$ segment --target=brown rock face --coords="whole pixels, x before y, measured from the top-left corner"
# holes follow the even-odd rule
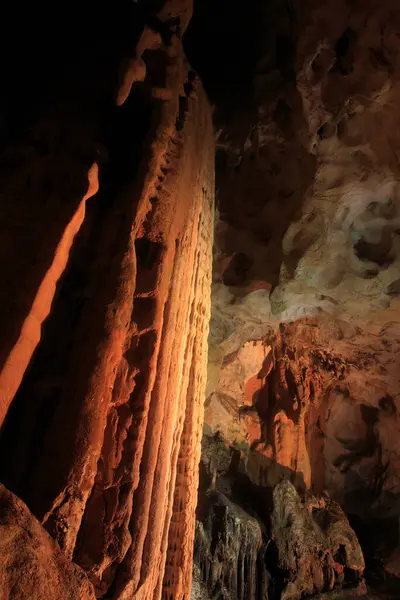
[[[70,562],[60,550],[57,545],[36,519],[29,511],[25,504],[3,486],[0,486],[0,551],[1,555],[0,576],[1,597],[10,600],[39,600],[43,598],[58,600],[62,599],[69,600],[95,600],[95,595],[92,586],[82,569]]]
[[[242,452],[233,447],[229,448],[221,435],[212,437],[204,436],[203,444],[200,494],[197,517],[192,596],[193,600],[238,599],[281,598],[297,600],[304,597],[329,598],[340,598],[363,595],[366,591],[363,575],[365,565],[362,551],[356,536],[340,506],[326,494],[317,497],[309,491],[299,493],[289,479],[291,471],[281,468],[280,482],[255,484],[248,474]],[[346,590],[347,596],[340,595],[342,589]],[[270,464],[264,471],[273,470]]]
[[[4,95],[0,99],[0,186],[2,202],[0,234],[0,598],[53,598],[127,600],[339,600],[357,596],[393,600],[400,598],[400,402],[399,398],[400,282],[400,208],[397,109],[400,97],[399,8],[394,0],[252,0],[162,0],[121,0],[118,4],[86,2],[64,14],[67,36],[54,27],[39,50],[46,26],[23,42],[28,72],[10,55]],[[214,226],[214,157],[218,201]],[[216,152],[210,106],[205,92],[214,104]],[[389,591],[376,586],[378,580],[394,584]],[[200,76],[189,66],[184,49]]]
[[[331,592],[340,584],[347,583],[345,579],[355,582],[361,582],[358,589],[362,593],[365,589],[362,580],[365,565],[361,547],[342,510],[327,497],[316,502],[315,498],[308,496],[303,503],[290,481],[284,480],[275,487],[273,492],[272,537],[277,546],[280,568],[287,572],[281,599],[298,598],[316,593]]]
[[[205,388],[212,257],[214,139],[209,105],[199,81],[185,60],[180,37],[190,14],[189,2],[168,3],[153,21],[163,35],[144,26],[147,17],[137,8],[133,38],[104,50],[102,38],[87,57],[99,63],[85,82],[83,95],[73,72],[53,95],[50,109],[3,154],[5,220],[0,235],[2,250],[16,256],[13,268],[5,274],[1,298],[0,453],[13,459],[1,463],[1,479],[24,501],[34,517],[21,508],[32,522],[31,539],[19,532],[1,540],[1,562],[7,565],[6,586],[21,578],[21,587],[9,598],[106,598],[125,599],[185,598],[190,590],[197,487]],[[47,544],[42,559],[18,574],[17,545],[22,556],[30,554],[30,543],[38,549]],[[53,580],[49,537],[42,527],[52,536],[55,555],[66,575],[50,594],[44,593]],[[27,576],[35,570],[35,578],[44,580],[35,590]],[[68,89],[73,101],[65,109],[64,89]],[[72,578],[75,571],[82,579],[81,590]],[[74,562],[86,571],[90,584]],[[102,168],[99,156],[109,160]],[[17,507],[23,504],[9,493]],[[74,118],[64,120],[70,109]]]
[[[377,336],[367,335],[346,323],[319,317],[279,325],[279,330],[257,340],[247,341],[225,356],[220,367],[218,382],[206,402],[202,459],[203,471],[198,518],[203,521],[202,506],[207,503],[206,489],[215,488],[264,523],[264,545],[270,538],[279,547],[278,558],[269,556],[263,563],[276,580],[276,564],[283,574],[288,570],[284,557],[301,556],[301,562],[291,564],[292,576],[284,575],[285,584],[293,583],[287,598],[297,598],[340,587],[344,582],[339,576],[342,568],[348,573],[349,564],[333,560],[339,549],[331,550],[325,536],[333,513],[348,532],[342,539],[350,540],[348,551],[362,556],[356,536],[339,506],[346,512],[359,535],[369,560],[384,560],[388,571],[396,572],[397,552],[388,560],[397,543],[397,492],[399,484],[398,455],[398,411],[395,399],[399,381],[397,362],[392,358],[397,349],[397,326],[387,327]],[[297,532],[275,523],[273,498],[278,494],[281,510],[289,510],[291,489],[296,496],[292,509],[298,516]],[[331,567],[334,561],[343,566],[329,581],[328,554]],[[293,482],[287,493],[279,492],[282,479]],[[308,535],[315,526],[323,529],[312,542]],[[261,572],[257,562],[252,559],[253,568]],[[305,515],[308,509],[316,525]],[[349,578],[347,585],[353,585],[357,579]],[[322,552],[314,554],[313,547],[319,547]]]

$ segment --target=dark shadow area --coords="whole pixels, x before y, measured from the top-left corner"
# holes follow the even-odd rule
[[[77,6],[70,4],[61,11],[58,5],[52,7],[39,3],[26,10],[31,22],[23,20],[14,41],[16,54],[0,56],[5,65],[4,111],[6,130],[0,131],[0,145],[16,141],[29,145],[31,127],[45,118],[48,122],[43,141],[43,152],[54,159],[55,149],[49,143],[54,133],[62,158],[66,143],[58,132],[64,128],[81,150],[79,133],[59,121],[57,116],[74,111],[74,122],[87,124],[93,144],[102,147],[104,156],[89,155],[88,167],[95,158],[100,162],[101,191],[87,202],[85,220],[74,244],[68,267],[58,284],[50,315],[42,327],[40,344],[35,352],[12,404],[0,434],[0,481],[27,503],[34,514],[41,518],[64,485],[73,458],[71,450],[79,427],[83,386],[97,357],[97,346],[104,337],[105,309],[112,303],[120,272],[119,266],[129,245],[135,202],[134,184],[139,186],[144,176],[141,160],[146,159],[146,141],[157,113],[158,101],[152,99],[146,85],[134,87],[124,106],[116,108],[112,98],[103,91],[115,88],[121,62],[133,55],[139,34],[151,11],[149,3],[143,10],[128,0],[113,5],[90,2]],[[8,27],[17,28],[17,13],[9,17]],[[92,111],[94,124],[84,122],[87,109]],[[97,97],[106,98],[102,105],[95,101]],[[80,91],[88,91],[81,99]],[[22,66],[26,77],[22,77]]]
[[[2,75],[2,89],[0,95],[0,149],[19,135],[40,115],[46,113],[59,95],[64,93],[66,104],[71,92],[71,76],[75,87],[81,85],[84,90],[86,80],[105,70],[111,61],[117,57],[133,55],[138,32],[152,10],[154,2],[136,3],[129,0],[120,0],[115,3],[99,3],[92,0],[81,2],[74,0],[65,4],[49,3],[39,0],[39,2],[28,3],[14,2],[3,8],[0,29],[0,67]]]
[[[258,35],[261,31],[265,9],[263,0],[255,0],[245,6],[241,0],[221,0],[217,2],[210,0],[195,0],[193,17],[184,36],[184,46],[189,60],[202,79],[211,102],[216,104],[218,108],[239,110],[238,108],[251,102],[252,90],[252,72],[259,54],[258,41]],[[205,44],[204,32],[207,32],[207,39]]]
[[[308,153],[299,134],[304,119],[301,99],[296,87],[295,69],[297,36],[297,19],[292,3],[281,1],[271,3],[258,0],[251,3],[203,0],[197,0],[194,5],[194,16],[184,36],[184,44],[189,60],[202,79],[211,102],[215,105],[214,120],[218,135],[216,159],[216,178],[217,204],[221,220],[230,226],[216,242],[224,254],[230,258],[230,265],[219,275],[225,284],[238,294],[254,281],[264,282],[273,289],[277,285],[282,262],[292,277],[299,261],[313,240],[298,239],[289,255],[283,256],[282,241],[288,226],[300,216],[305,193],[312,181],[315,171],[315,158]],[[276,138],[270,137],[268,142],[262,141],[263,127],[276,127]],[[207,43],[204,45],[204,31],[207,31]]]

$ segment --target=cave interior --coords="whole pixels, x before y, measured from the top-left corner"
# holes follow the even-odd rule
[[[0,600],[265,600],[338,599],[397,600],[400,596],[400,177],[398,107],[400,103],[400,8],[394,0],[249,0],[136,0],[104,5],[90,1],[50,7],[40,2],[23,9],[16,3],[3,23],[1,62],[3,85],[0,100],[1,285],[0,364]]]

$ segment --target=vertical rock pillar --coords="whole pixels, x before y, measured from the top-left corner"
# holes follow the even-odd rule
[[[212,256],[214,172],[214,139],[210,107],[200,82],[185,60],[180,37],[190,17],[190,2],[168,2],[156,20],[159,33],[145,29],[116,91],[113,112],[109,120],[110,131],[117,123],[124,136],[123,151],[114,144],[107,148],[110,162],[103,187],[95,162],[88,165],[88,183],[81,195],[83,204],[100,187],[88,221],[81,217],[71,234],[53,246],[62,250],[56,271],[50,266],[51,281],[44,291],[35,335],[21,338],[23,361],[17,360],[18,372],[0,393],[4,416],[11,405],[0,439],[0,451],[15,456],[13,463],[2,468],[1,478],[22,500],[59,545],[65,558],[78,564],[86,572],[98,598],[150,600],[187,598],[191,587],[192,555],[206,375]],[[129,142],[141,127],[141,137],[131,151],[132,157],[140,152],[139,164],[132,163]],[[31,227],[31,238],[45,235],[40,218]],[[16,333],[3,341],[4,354],[15,347]],[[31,295],[34,302],[41,289],[39,276]],[[139,121],[148,119],[146,128]]]
[[[148,267],[155,270],[153,281],[157,282],[157,289],[137,287],[138,298],[151,298],[155,292],[155,311],[159,319],[155,335],[155,349],[152,361],[151,382],[143,393],[142,420],[140,442],[142,454],[140,474],[134,494],[131,521],[132,543],[119,572],[120,591],[117,597],[123,599],[184,598],[190,591],[196,497],[206,375],[207,340],[210,302],[213,222],[213,137],[209,109],[198,79],[184,84],[192,90],[179,96],[179,110],[168,137],[160,173],[163,179],[163,191],[154,199],[148,237],[150,255],[160,257]]]

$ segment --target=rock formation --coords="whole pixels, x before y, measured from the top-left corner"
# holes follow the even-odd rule
[[[208,506],[209,490],[215,488],[248,515],[264,525],[263,545],[272,537],[273,497],[282,480],[291,480],[305,505],[311,489],[315,505],[331,500],[343,509],[363,546],[369,581],[399,574],[399,452],[397,444],[399,425],[399,372],[398,347],[400,316],[398,301],[399,253],[399,213],[396,109],[399,83],[398,44],[399,7],[393,2],[345,0],[341,2],[253,2],[246,12],[240,2],[221,2],[215,12],[207,50],[199,52],[201,34],[212,8],[206,0],[196,8],[186,36],[189,59],[198,70],[214,103],[217,138],[216,165],[217,214],[215,236],[209,364],[202,463],[207,483],[200,488],[198,518],[204,524],[201,505]],[[286,585],[300,577],[292,597],[316,595],[326,553],[316,560],[314,575],[298,573],[296,563],[284,566]],[[197,564],[194,573],[212,599],[215,590]],[[322,594],[340,594],[340,583],[335,574],[335,589],[329,592],[326,576]],[[306,541],[301,542],[304,560],[310,564]],[[281,569],[282,563],[277,550],[272,562]],[[273,598],[281,597],[273,586],[268,589]],[[385,597],[399,598],[398,583],[396,591]],[[306,540],[308,525],[301,521]],[[340,522],[345,527],[346,519],[341,512]],[[216,569],[222,560],[214,558]]]
[[[265,478],[269,474],[276,480],[256,482],[249,467],[250,457],[243,461],[243,451],[232,445],[229,449],[223,435],[203,436],[200,494],[197,517],[192,596],[193,600],[213,600],[219,598],[247,598],[251,600],[283,598],[298,600],[303,597],[340,598],[343,588],[349,596],[364,596],[366,589],[363,575],[365,566],[363,554],[358,539],[340,506],[325,493],[317,496],[308,490],[297,492],[289,477],[300,487],[295,475],[291,471],[280,466],[279,476],[272,460],[263,465]]]
[[[0,584],[2,597],[11,600],[18,600],[22,598],[32,598],[32,600],[40,600],[41,598],[73,600],[80,598],[84,600],[95,600],[95,595],[92,586],[83,571],[66,558],[49,535],[32,515],[23,502],[2,486],[0,490],[0,524],[2,536],[0,542],[1,553],[0,576]]]
[[[194,554],[195,567],[192,594],[192,598],[201,600],[210,596],[224,599],[236,598],[253,600],[267,591],[267,576],[266,569],[258,559],[262,554],[263,545],[262,540],[262,530],[259,522],[229,500],[226,496],[216,491],[210,491],[207,495],[207,504],[205,508],[203,520],[198,522],[197,527]],[[257,567],[261,564],[263,570],[259,572]],[[264,580],[264,590],[260,589]]]
[[[89,2],[61,11],[65,32],[44,25],[56,13],[39,5],[27,9],[17,38],[25,56],[24,71],[6,43],[0,55],[6,90],[0,99],[0,176],[2,200],[0,282],[0,599],[65,598],[124,600],[258,600],[343,599],[356,596],[389,600],[400,597],[400,465],[399,436],[400,252],[398,126],[400,8],[393,0],[255,0],[247,4],[236,0],[122,0],[112,6]]]
[[[0,160],[3,201],[1,232],[2,260],[0,386],[1,457],[1,479],[10,491],[3,489],[5,517],[1,524],[2,598],[128,598],[184,598],[189,593],[204,399],[210,296],[214,181],[213,176],[214,142],[210,108],[199,80],[191,70],[182,51],[181,36],[190,17],[190,2],[168,2],[157,14],[123,4],[117,20],[132,19],[116,45],[106,44],[100,33],[94,47],[81,46],[83,67],[93,64],[81,80],[74,69],[68,70],[46,104],[18,134],[12,132]]]
[[[282,593],[282,599],[303,597],[324,591],[333,591],[338,584],[348,584],[353,578],[353,583],[361,580],[365,566],[362,552],[357,539],[341,509],[327,498],[317,502],[310,496],[302,503],[293,485],[286,479],[274,487],[273,498],[272,527],[272,539],[276,544],[279,558],[278,565],[286,574],[286,579]]]

